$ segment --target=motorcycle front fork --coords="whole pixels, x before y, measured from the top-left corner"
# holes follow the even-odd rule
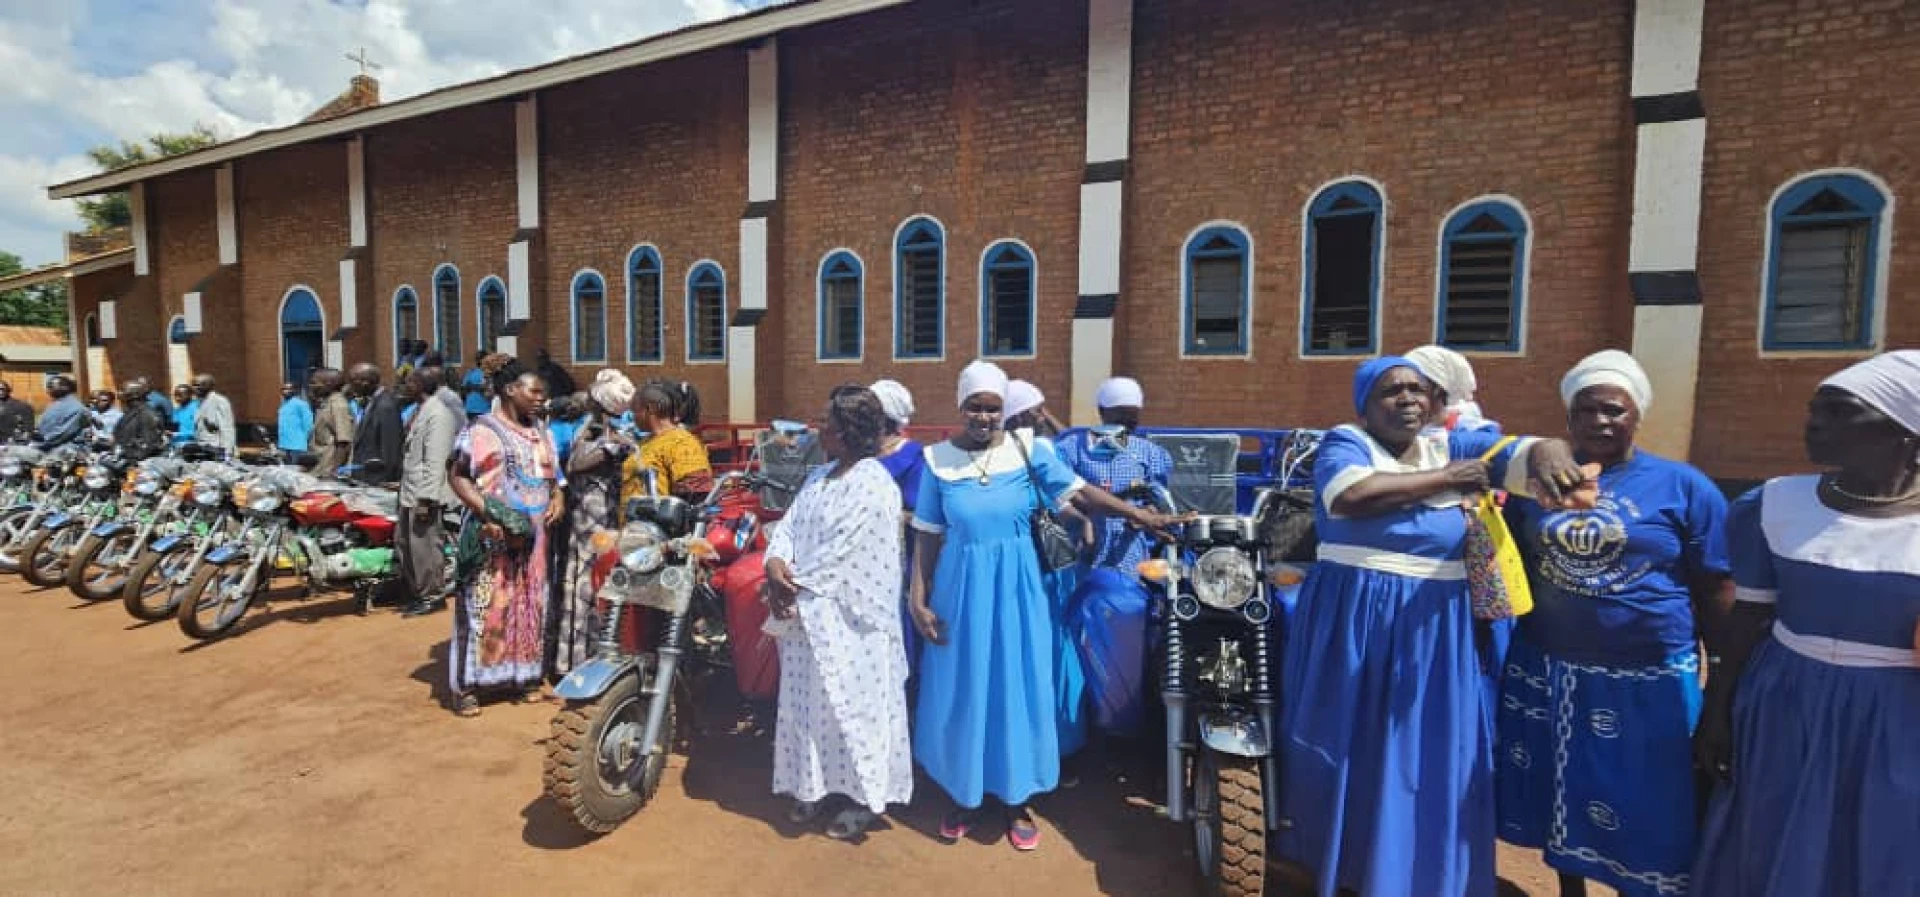
[[[670,617],[658,651],[658,661],[653,679],[654,692],[649,703],[641,744],[649,751],[658,743],[667,709],[673,697],[673,689],[684,642],[688,615],[680,614]]]

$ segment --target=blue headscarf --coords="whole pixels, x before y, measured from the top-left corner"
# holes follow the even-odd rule
[[[1356,372],[1353,388],[1353,399],[1356,413],[1364,418],[1369,397],[1380,379],[1393,369],[1403,367],[1419,370],[1412,362],[1402,356],[1390,355],[1371,359],[1363,363]]]

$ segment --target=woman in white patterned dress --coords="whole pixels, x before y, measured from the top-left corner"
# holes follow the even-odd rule
[[[878,398],[866,387],[844,386],[832,392],[821,440],[832,461],[812,473],[774,533],[767,554],[768,596],[780,635],[781,678],[775,739],[773,791],[795,798],[790,820],[803,825],[819,817],[829,794],[848,799],[826,832],[837,840],[857,839],[891,803],[907,803],[912,797],[912,767],[905,688],[908,670],[898,596],[902,554],[898,487],[876,456],[885,432],[885,416]]]

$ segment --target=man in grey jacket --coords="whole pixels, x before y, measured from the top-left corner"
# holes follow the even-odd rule
[[[414,369],[409,375],[406,392],[420,401],[406,429],[403,442],[399,503],[401,507],[397,541],[403,578],[414,601],[403,611],[407,617],[429,614],[446,607],[446,564],[442,549],[443,537],[442,514],[455,500],[448,483],[448,466],[457,435],[466,422],[444,403],[433,398],[445,386],[442,368],[431,366]]]
[[[215,378],[209,374],[200,374],[193,379],[193,389],[200,403],[196,418],[196,441],[221,448],[230,454],[237,448],[237,428],[232,407],[228,399],[215,390]]]

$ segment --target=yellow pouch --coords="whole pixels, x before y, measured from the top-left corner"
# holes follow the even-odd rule
[[[1513,535],[1507,525],[1495,496],[1491,490],[1482,495],[1477,504],[1469,513],[1468,529],[1463,555],[1473,613],[1477,619],[1490,620],[1507,619],[1524,615],[1533,609],[1533,601],[1524,563]],[[1500,441],[1479,460],[1486,464],[1519,438],[1509,435]]]

